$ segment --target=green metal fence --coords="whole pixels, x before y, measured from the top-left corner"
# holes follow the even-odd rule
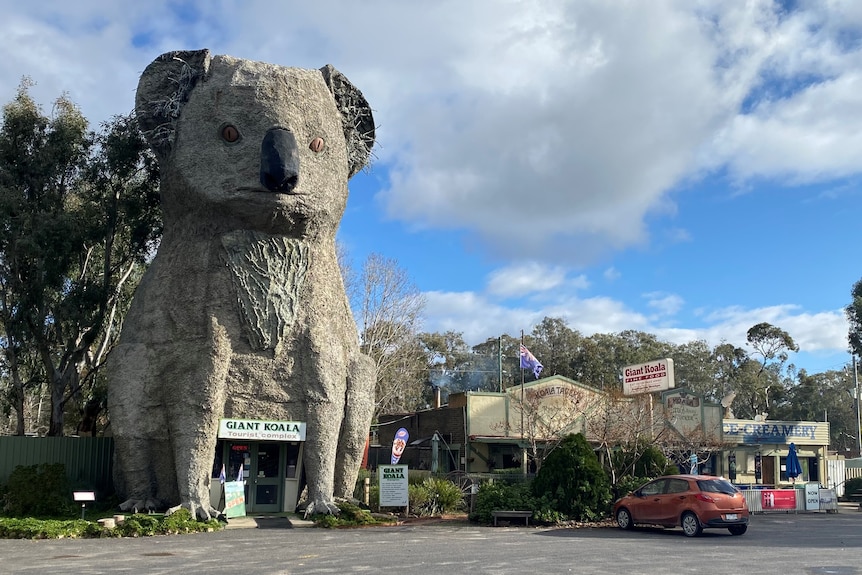
[[[96,491],[100,497],[113,493],[112,477],[113,441],[112,437],[33,437],[7,436],[0,438],[0,484],[5,483],[13,470],[18,466],[61,463],[65,465],[66,473],[71,485],[74,489]]]

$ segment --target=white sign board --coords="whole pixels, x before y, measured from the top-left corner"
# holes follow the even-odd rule
[[[404,464],[396,465],[382,465],[378,467],[379,503],[380,507],[407,507],[409,503],[408,486],[408,466]]]
[[[819,483],[812,483],[810,482],[805,484],[805,495],[806,499],[805,510],[820,510],[820,494]]]
[[[277,441],[305,441],[306,435],[306,424],[302,422],[267,420],[233,419],[222,418],[219,422],[218,439],[231,439]]]
[[[623,390],[625,395],[633,395],[663,391],[674,388],[674,380],[673,359],[666,358],[642,364],[627,366],[623,369]]]

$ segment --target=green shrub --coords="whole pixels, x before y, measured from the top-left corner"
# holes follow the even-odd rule
[[[117,535],[125,537],[154,536],[162,533],[161,522],[162,516],[142,514],[133,514],[125,517],[124,521],[116,526]]]
[[[654,477],[636,477],[627,475],[619,478],[616,484],[612,486],[613,494],[615,499],[622,497],[635,490]]]
[[[418,470],[408,469],[408,484],[420,484],[424,483],[427,479],[431,478],[431,471],[427,470]]]
[[[25,466],[17,466],[10,475],[5,487],[1,508],[4,515],[16,517],[61,517],[71,515],[75,508],[64,465],[60,463]]]
[[[439,516],[443,514],[459,510],[463,507],[463,495],[460,488],[450,480],[440,478],[428,477],[420,484],[408,484],[409,510],[420,516]]]
[[[497,480],[492,482],[485,482],[480,485],[476,495],[476,502],[473,512],[469,515],[470,520],[482,523],[493,523],[492,512],[496,510],[530,510],[535,512],[538,506],[536,500],[531,493],[530,486],[528,482],[512,484]]]
[[[353,497],[357,500],[362,501],[364,497],[364,489],[365,479],[368,478],[371,486],[373,487],[376,482],[375,474],[368,469],[360,468],[354,490]]]
[[[191,519],[190,513],[183,509],[170,516],[139,514],[127,515],[124,521],[111,528],[104,528],[99,522],[83,520],[44,520],[28,518],[23,519],[11,518],[0,518],[0,538],[13,539],[89,538],[135,537],[220,530],[223,526],[217,519],[204,522]]]
[[[662,475],[679,473],[678,468],[673,462],[667,459],[661,450],[656,446],[642,441],[635,445],[625,446],[612,453],[611,457],[614,469],[620,472],[637,477],[657,477]]]
[[[612,498],[608,478],[595,453],[582,434],[568,435],[547,457],[532,484],[532,492],[537,497],[547,497],[554,509],[570,519],[582,521],[589,521],[604,517],[608,514]]]
[[[390,524],[395,520],[393,519],[375,517],[368,511],[346,501],[342,501],[337,504],[340,511],[338,515],[324,514],[318,514],[313,517],[313,521],[317,527],[330,528],[353,527],[371,525]]]
[[[376,512],[380,512],[379,499],[379,485],[375,484],[370,485],[369,498],[369,507],[371,511]]]
[[[844,487],[845,499],[851,496],[855,493],[862,492],[862,476],[857,478],[852,478],[845,481]]]

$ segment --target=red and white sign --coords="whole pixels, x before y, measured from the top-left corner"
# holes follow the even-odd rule
[[[763,511],[770,510],[796,510],[796,489],[784,489],[782,490],[765,490],[761,491],[761,503]]]
[[[666,358],[647,363],[627,366],[623,370],[623,391],[625,395],[634,395],[667,390],[674,387],[674,378],[673,359]]]

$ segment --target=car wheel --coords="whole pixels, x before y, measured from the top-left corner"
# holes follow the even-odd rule
[[[733,525],[728,527],[730,534],[736,536],[746,533],[747,529],[747,525]]]
[[[681,523],[684,534],[688,537],[694,537],[700,535],[702,532],[702,527],[700,522],[695,514],[691,512],[685,512],[682,517]]]
[[[620,528],[624,530],[629,530],[633,529],[634,525],[632,517],[628,509],[624,508],[620,508],[617,512],[616,517],[617,523]]]

